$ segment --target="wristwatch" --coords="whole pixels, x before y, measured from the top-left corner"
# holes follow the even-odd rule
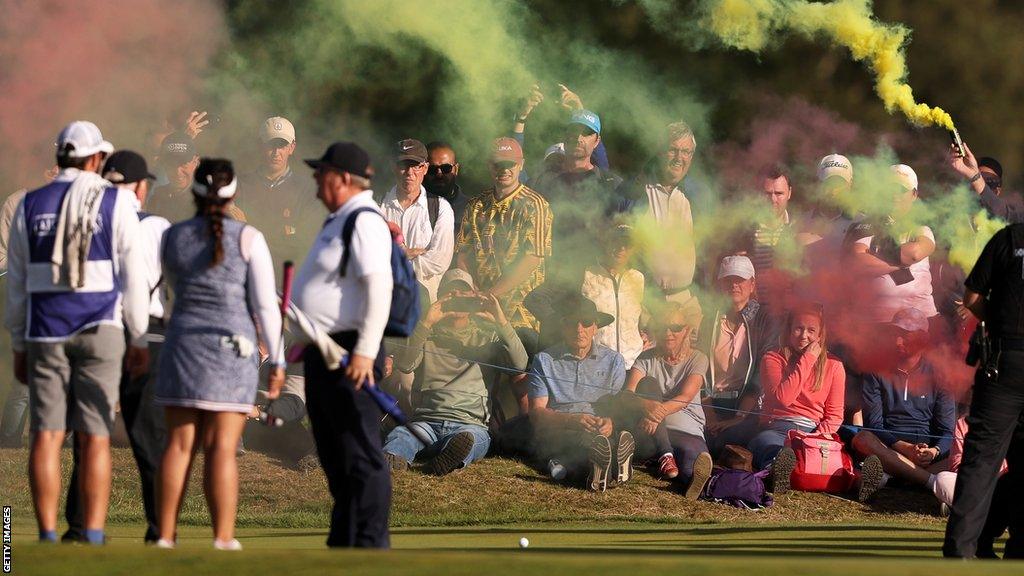
[[[982,173],[979,171],[967,181],[972,184],[982,177]]]

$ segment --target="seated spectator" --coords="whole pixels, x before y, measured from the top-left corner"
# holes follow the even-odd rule
[[[612,316],[598,311],[594,302],[574,293],[561,302],[563,342],[536,355],[533,360],[528,381],[530,404],[529,420],[531,435],[527,451],[531,456],[548,463],[548,468],[555,480],[564,478],[569,474],[580,477],[585,470],[587,490],[604,491],[612,483],[623,483],[631,479],[634,439],[628,431],[619,432],[612,441],[614,426],[611,417],[597,415],[596,405],[599,401],[620,391],[625,379],[625,366],[621,355],[595,342],[594,337],[599,328],[608,325],[614,320]],[[616,454],[613,459],[613,440]]]
[[[621,354],[628,370],[645,346],[639,330],[643,307],[645,285],[644,275],[631,266],[632,246],[632,227],[621,224],[611,233],[604,237],[603,255],[597,258],[598,262],[585,270],[581,294],[596,303],[599,310],[613,316],[614,320],[611,325],[598,329],[595,341]]]
[[[755,289],[755,272],[752,262],[745,256],[728,256],[723,259],[719,268],[717,287],[720,294],[729,300],[729,310],[715,310],[713,314],[705,316],[699,331],[698,349],[709,357],[708,392],[703,401],[707,422],[706,433],[712,455],[717,455],[726,444],[746,445],[756,432],[758,420],[756,412],[761,391],[759,385],[758,372],[761,359],[768,351],[778,346],[778,323],[753,297]]]
[[[471,277],[464,270],[454,269],[445,273],[439,288],[440,298],[432,304],[410,338],[407,346],[399,351],[395,359],[395,368],[404,373],[417,372],[413,389],[413,412],[408,425],[397,427],[388,434],[383,449],[393,471],[403,471],[416,457],[426,460],[426,470],[432,474],[443,475],[466,466],[486,456],[490,445],[488,429],[490,385],[496,377],[495,369],[481,364],[500,366],[519,371],[526,370],[528,360],[526,352],[495,296],[475,293]],[[425,447],[410,430],[412,426],[434,443]]]
[[[800,306],[789,313],[782,335],[784,343],[781,348],[767,353],[761,361],[760,379],[763,392],[763,404],[760,419],[760,430],[749,444],[755,468],[761,470],[769,467],[783,448],[789,431],[794,430],[832,434],[838,430],[843,421],[845,373],[842,362],[828,355],[824,319],[820,306]],[[776,487],[788,485],[788,481],[776,482]]]
[[[704,436],[705,415],[700,400],[708,368],[708,356],[690,347],[693,324],[688,324],[685,310],[682,304],[671,302],[653,323],[652,332],[658,342],[657,347],[640,355],[629,372],[625,388],[638,394],[642,408],[640,420],[634,428],[639,439],[653,439],[658,472],[663,479],[675,479],[686,488],[685,497],[695,499],[711,474],[712,462]]]
[[[863,393],[864,431],[851,426],[844,427],[846,436],[853,432],[852,445],[857,453],[864,456],[877,455],[886,474],[933,490],[936,479],[935,474],[946,466],[941,461],[946,458],[952,444],[955,421],[955,402],[953,396],[940,386],[935,369],[924,355],[929,345],[928,320],[923,312],[909,308],[899,311],[891,321],[897,333],[895,340],[896,363],[894,371],[865,375]]]

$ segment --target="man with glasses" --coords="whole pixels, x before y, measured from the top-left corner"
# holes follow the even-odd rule
[[[443,198],[431,197],[427,194],[423,184],[428,168],[428,156],[426,147],[416,139],[405,139],[396,143],[393,149],[394,169],[397,184],[386,194],[379,207],[387,220],[399,226],[404,237],[406,255],[412,263],[418,280],[429,296],[431,303],[437,299],[437,290],[442,274],[450,268],[454,247],[454,215],[450,204]]]
[[[996,217],[1011,223],[1016,223],[1024,221],[1024,207],[1021,203],[1019,198],[1007,198],[1003,193],[1003,172],[1001,164],[994,158],[986,157],[977,160],[965,142],[964,147],[965,156],[961,157],[955,148],[951,147],[949,161],[951,168],[965,179],[972,190],[978,194],[979,202],[992,217]]]
[[[427,144],[428,162],[428,169],[423,185],[428,194],[428,198],[435,197],[447,200],[451,206],[454,214],[454,226],[458,227],[468,202],[467,197],[461,193],[461,189],[456,180],[459,172],[460,167],[456,159],[456,153],[450,144],[440,141],[434,141]]]

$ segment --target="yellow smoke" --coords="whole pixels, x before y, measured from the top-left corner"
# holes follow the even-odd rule
[[[905,26],[885,24],[874,19],[869,0],[839,0],[829,3],[814,3],[803,0],[705,0],[702,5],[701,27],[730,47],[758,52],[779,34],[796,33],[809,39],[825,38],[833,44],[849,49],[854,59],[867,64],[875,75],[875,88],[889,112],[899,110],[914,124],[922,126],[935,125],[951,131],[954,127],[951,116],[940,108],[916,102],[910,86],[906,81],[908,73],[904,49],[909,31]]]

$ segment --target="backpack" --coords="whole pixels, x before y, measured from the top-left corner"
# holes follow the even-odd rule
[[[790,479],[791,487],[796,490],[815,492],[823,492],[836,494],[846,492],[852,488],[856,480],[852,459],[844,449],[844,445],[837,434],[808,433],[797,430],[790,430],[787,434],[786,445],[792,448],[796,457],[796,465]]]
[[[755,473],[743,470],[727,468],[716,468],[702,490],[700,498],[719,503],[724,503],[738,508],[758,510],[773,505],[773,497],[767,492],[764,482],[770,471],[764,470]]]
[[[393,291],[389,316],[384,335],[391,337],[410,337],[420,317],[420,292],[412,264],[398,244],[392,240],[391,267],[393,278]],[[344,250],[340,268],[340,276],[345,276],[350,253],[350,244],[357,216],[363,212],[372,212],[384,219],[376,209],[364,207],[355,209],[348,216],[342,227],[342,242]]]

